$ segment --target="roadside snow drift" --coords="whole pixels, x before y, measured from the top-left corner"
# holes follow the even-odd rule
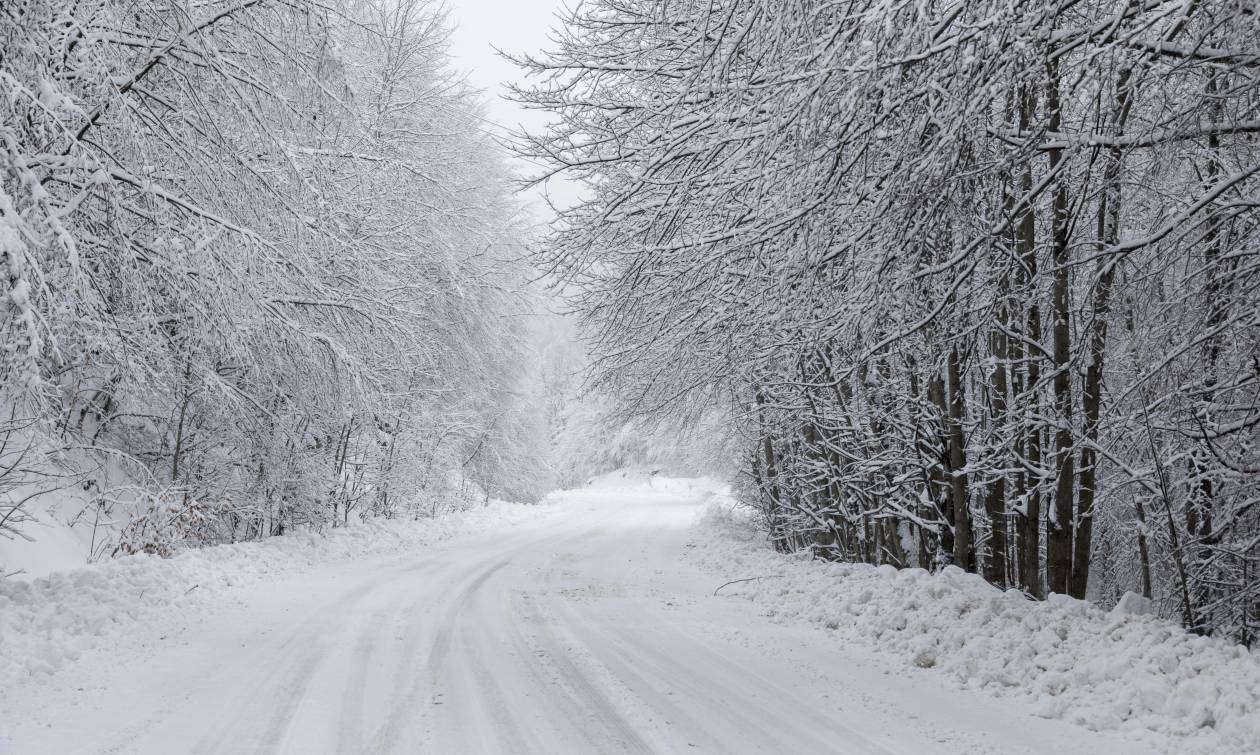
[[[700,567],[729,579],[758,578],[725,587],[720,594],[747,598],[780,621],[805,620],[878,650],[903,656],[907,663],[922,669],[939,669],[966,687],[1032,698],[1041,716],[1063,719],[1094,730],[1146,731],[1177,737],[1169,751],[1260,753],[1260,658],[1243,647],[1187,633],[1177,625],[1144,614],[1130,600],[1109,614],[1083,601],[1057,595],[1045,602],[1031,602],[1017,590],[1003,591],[953,566],[934,576],[923,570],[817,561],[804,554],[782,555],[769,550],[763,533],[731,510],[731,501],[719,496],[696,525],[693,557]]]
[[[140,620],[151,622],[172,621],[172,615],[207,603],[234,586],[323,563],[410,550],[466,533],[538,518],[540,507],[494,502],[488,506],[423,520],[373,519],[322,534],[308,531],[251,542],[188,551],[168,559],[147,555],[130,556],[55,574],[34,581],[0,580],[0,678],[15,679],[31,674],[51,673],[105,636]]]

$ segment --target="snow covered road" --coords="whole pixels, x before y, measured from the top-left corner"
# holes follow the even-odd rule
[[[890,659],[843,645],[816,628],[774,624],[746,600],[711,595],[719,582],[683,558],[705,490],[661,482],[601,485],[558,495],[537,521],[459,538],[407,555],[337,563],[235,589],[228,600],[170,629],[141,627],[111,648],[92,651],[52,676],[4,686],[1,750],[7,753],[417,753],[570,752],[851,753],[1119,753],[1147,751],[1118,737],[1035,717],[1022,703],[953,688],[929,674],[908,675]]]

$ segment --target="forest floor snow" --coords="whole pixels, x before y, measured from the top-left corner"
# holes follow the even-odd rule
[[[1113,708],[1133,685],[1104,686],[1139,655],[1175,679],[1196,668],[1203,688],[1253,701],[1257,689],[1243,687],[1249,656],[1206,641],[1198,648],[1167,625],[1140,618],[1116,621],[1106,653],[1085,641],[1113,622],[1077,604],[1027,605],[953,573],[939,577],[809,562],[773,554],[746,524],[715,513],[712,504],[727,501],[719,484],[625,473],[603,477],[580,489],[553,494],[542,507],[496,506],[420,523],[385,522],[190,553],[171,559],[131,558],[3,587],[0,689],[0,752],[28,755],[83,753],[642,752],[1058,755],[1184,751],[1186,741],[1242,751],[1249,739],[1226,701],[1210,697],[1211,724],[1190,709],[1209,698],[1154,681],[1138,691],[1157,698],[1166,688],[1180,695],[1143,719]],[[1066,722],[1087,714],[1090,699],[1115,718],[1087,719],[1099,732]],[[733,579],[772,573],[782,578],[714,588]],[[996,656],[1020,659],[996,668]],[[1025,693],[994,697],[996,689]]]
[[[961,688],[1029,701],[1038,716],[1061,719],[1094,731],[1117,731],[1164,751],[1180,753],[1260,753],[1260,655],[1228,642],[1190,634],[1174,623],[1141,613],[1141,600],[1126,600],[1109,613],[1081,600],[1053,594],[1045,603],[1028,600],[1019,590],[1003,591],[953,566],[934,576],[923,570],[818,561],[805,554],[778,554],[769,549],[764,531],[726,497],[716,496],[697,525],[693,560],[702,568],[726,579],[753,578],[724,587],[721,594],[749,599],[774,621],[815,624],[843,643],[853,643],[898,658],[909,673],[946,676]]]

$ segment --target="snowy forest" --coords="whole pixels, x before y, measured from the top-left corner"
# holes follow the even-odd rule
[[[112,548],[125,553],[266,537],[306,524],[335,525],[359,513],[392,517],[425,490],[433,506],[467,482],[496,497],[535,499],[550,482],[545,444],[530,446],[549,409],[531,401],[538,382],[531,315],[542,311],[520,249],[525,226],[500,152],[480,125],[479,104],[448,69],[445,19],[437,5],[423,0],[356,0],[331,7],[310,1],[145,2],[25,0],[0,7],[0,242],[4,271],[3,424],[0,428],[0,481],[11,503],[0,511],[0,529],[21,532],[25,500],[58,489],[81,487],[89,518],[121,518],[116,505],[137,513]]]
[[[591,190],[584,202],[562,211],[541,255],[570,290],[591,340],[593,376],[629,418],[715,417],[739,443],[740,495],[758,508],[777,548],[835,560],[938,569],[951,564],[1037,598],[1059,593],[1112,605],[1128,590],[1154,599],[1161,613],[1190,629],[1253,644],[1260,629],[1260,31],[1258,7],[1238,0],[1059,0],[1050,3],[766,0],[589,0],[568,15],[551,51],[520,58],[535,78],[515,96],[555,117],[554,127],[522,137],[518,147],[553,175],[579,176]]]
[[[70,753],[540,753],[1250,755],[1260,752],[1260,5],[1250,0],[0,0],[0,753]]]

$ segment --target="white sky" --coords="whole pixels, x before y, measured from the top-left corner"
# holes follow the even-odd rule
[[[531,130],[539,130],[546,122],[546,115],[525,110],[505,98],[505,82],[521,80],[522,74],[513,64],[497,55],[494,47],[514,54],[526,52],[537,53],[549,47],[548,32],[559,23],[555,13],[563,9],[562,0],[445,0],[453,27],[451,45],[455,69],[465,75],[470,84],[483,91],[488,119],[513,130],[523,124]],[[552,200],[563,207],[578,197],[578,187],[553,180],[547,188]],[[546,206],[536,195],[531,203],[540,220],[551,219]],[[532,175],[538,172],[538,167],[512,158],[519,172]],[[488,131],[501,132],[499,128],[486,124]]]

